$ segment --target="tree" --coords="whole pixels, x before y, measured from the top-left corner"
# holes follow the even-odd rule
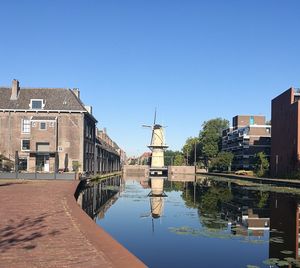
[[[202,154],[206,161],[206,166],[208,166],[212,158],[216,157],[219,152],[221,151],[222,143],[222,131],[227,128],[229,127],[229,121],[225,119],[220,118],[216,118],[203,123],[202,128],[202,129],[199,134],[199,138],[201,146],[202,152]]]
[[[260,152],[256,154],[254,160],[254,166],[256,174],[258,177],[262,177],[262,176],[266,175],[266,174],[269,169],[269,161],[265,153],[264,152]]]
[[[217,169],[223,171],[227,171],[230,169],[232,161],[234,157],[234,156],[232,153],[228,152],[222,152],[218,153],[217,157],[212,159],[211,164],[211,168],[213,169]]]
[[[164,154],[165,167],[166,166],[170,166],[174,164],[174,160],[177,154],[178,155],[183,154],[179,151],[166,150]]]
[[[198,159],[201,153],[201,148],[199,138],[195,137],[189,137],[186,141],[186,142],[182,149],[183,154],[186,159],[186,165],[193,164],[195,160],[195,143],[196,145],[196,150],[197,156],[196,154],[196,159]]]
[[[184,159],[183,155],[181,154],[177,154],[175,157],[174,162],[174,166],[180,166],[184,165],[185,160]]]

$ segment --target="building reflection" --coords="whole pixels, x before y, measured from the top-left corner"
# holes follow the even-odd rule
[[[82,182],[81,189],[79,193],[78,192],[77,202],[86,213],[87,213],[95,222],[97,218],[100,219],[104,218],[105,212],[115,203],[118,198],[120,194],[124,189],[124,182],[120,176],[116,176],[112,177],[93,182],[86,183],[88,182]]]
[[[270,248],[269,252],[270,258],[286,259],[287,257],[291,257],[295,259],[299,259],[299,211],[300,207],[299,198],[294,197],[292,198],[285,194],[280,194],[274,193],[271,198],[271,226],[269,248]],[[285,254],[290,251],[290,254]]]
[[[269,194],[250,189],[246,189],[234,183],[227,183],[228,190],[230,191],[232,198],[229,202],[223,202],[221,205],[221,213],[222,219],[227,220],[231,227],[231,233],[235,235],[250,236],[260,237],[264,236],[265,231],[270,230],[270,223]]]
[[[145,189],[149,189],[150,187],[149,182],[149,178],[144,174],[137,172],[139,173],[130,173],[127,172],[123,174],[123,180],[126,181],[130,180],[131,181],[133,180],[137,182]]]

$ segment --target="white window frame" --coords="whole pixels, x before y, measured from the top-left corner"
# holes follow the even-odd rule
[[[31,120],[29,119],[22,119],[21,122],[21,133],[24,134],[30,134],[31,130]],[[26,126],[29,127],[28,131],[25,131],[24,125],[25,127],[24,121],[28,121],[27,122]],[[28,123],[29,121],[29,125]]]
[[[39,130],[43,130],[43,131],[47,130],[47,123],[43,121],[39,123]],[[40,127],[43,125],[41,124],[45,124],[45,128]]]
[[[30,151],[30,139],[21,139],[21,151]],[[29,149],[23,149],[23,141],[25,140],[29,141]]]
[[[30,102],[30,108],[34,110],[40,110],[44,109],[45,103],[44,105],[44,100],[42,99],[31,99]],[[32,105],[33,101],[37,101],[41,102],[41,108],[33,108]]]

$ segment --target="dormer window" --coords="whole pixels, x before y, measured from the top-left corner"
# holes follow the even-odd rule
[[[31,99],[30,105],[31,109],[36,109],[34,110],[43,109],[45,104],[43,103],[43,99]]]

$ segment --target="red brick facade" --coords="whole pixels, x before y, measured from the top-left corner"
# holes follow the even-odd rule
[[[288,177],[294,175],[298,171],[299,167],[300,146],[299,139],[300,141],[299,122],[299,112],[300,112],[298,99],[300,95],[295,89],[291,88],[286,91],[272,100],[272,135],[271,158],[271,177]]]

